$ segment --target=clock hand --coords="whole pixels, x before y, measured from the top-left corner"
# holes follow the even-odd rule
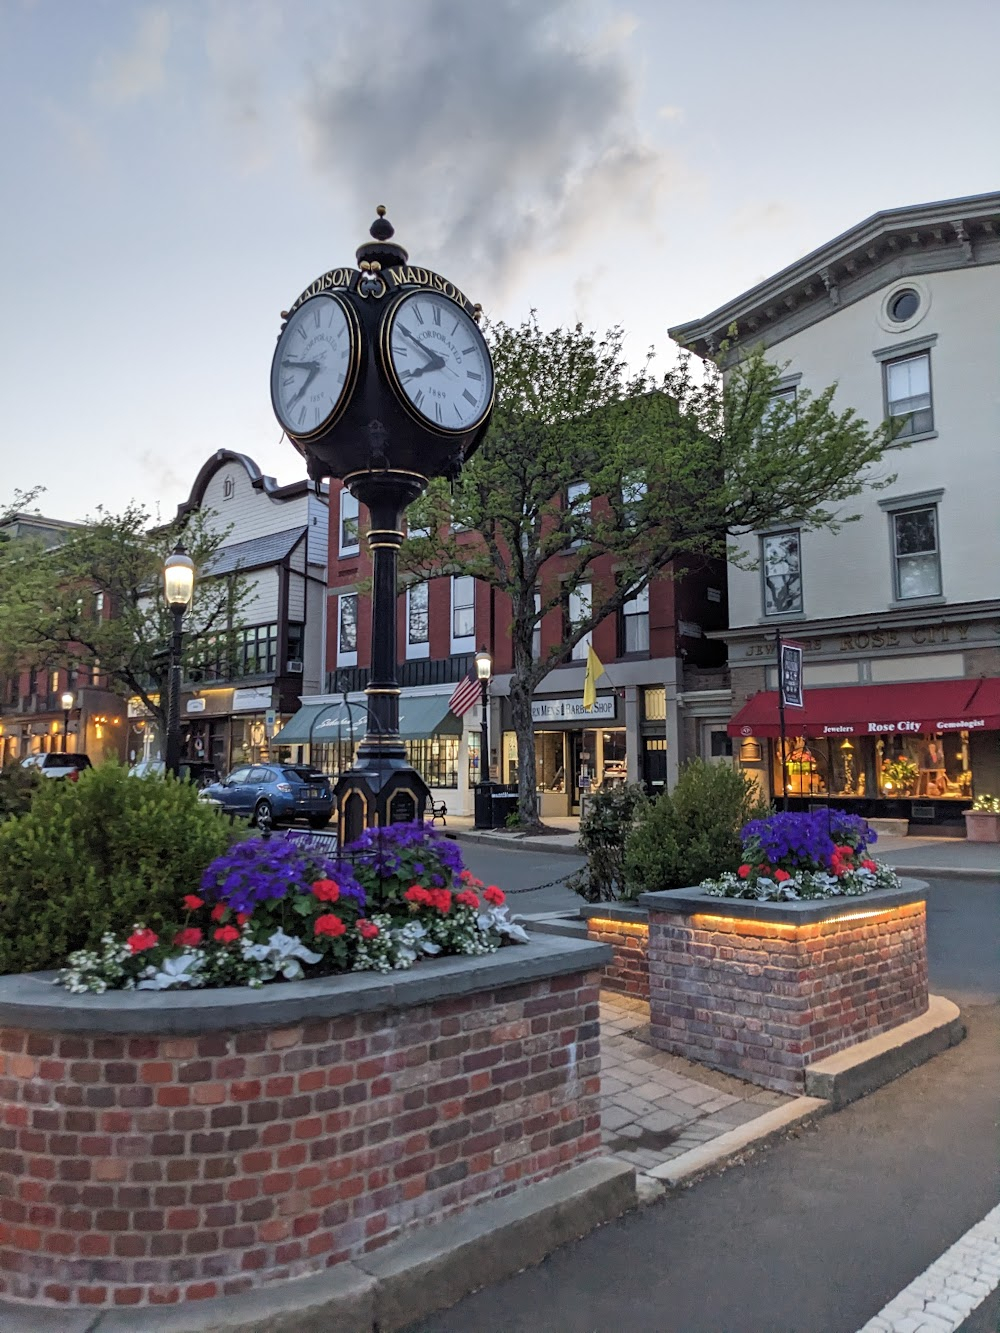
[[[306,362],[290,360],[283,360],[281,364],[285,367],[292,369],[298,369],[310,371],[321,368],[319,361],[310,361]]]
[[[415,369],[402,372],[400,376],[400,380],[412,379],[443,368],[447,368],[444,359],[433,353],[428,354],[434,359],[426,365]]]
[[[437,355],[425,347],[418,338],[407,329],[401,322],[398,326],[403,335],[409,339],[428,360],[440,360]]]
[[[320,370],[319,363],[313,362],[305,380],[297,392],[289,399],[288,404],[289,408],[298,402]]]

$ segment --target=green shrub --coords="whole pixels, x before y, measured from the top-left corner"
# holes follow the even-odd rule
[[[580,823],[580,845],[587,857],[587,864],[568,881],[568,886],[588,902],[613,901],[626,894],[625,851],[628,839],[638,819],[648,808],[649,803],[641,784],[614,784],[596,791],[588,800],[585,814]]]
[[[77,782],[46,781],[41,784],[27,813],[0,824],[0,973],[57,967],[73,949],[96,947],[103,931],[127,932],[135,921],[143,921],[159,934],[171,935],[181,925],[183,895],[196,890],[203,870],[240,835],[215,808],[198,802],[196,789],[186,781],[130,779],[123,768],[111,763],[83,772]]]
[[[629,898],[644,892],[695,886],[707,878],[716,878],[726,871],[735,871],[741,860],[742,849],[739,831],[750,819],[766,817],[771,807],[762,802],[751,779],[728,766],[694,759],[683,767],[675,787],[640,812],[639,820],[628,840],[625,851],[625,879]]]
[[[23,768],[16,762],[0,769],[0,822],[26,813],[31,807],[33,796],[40,785],[44,780],[37,768]]]

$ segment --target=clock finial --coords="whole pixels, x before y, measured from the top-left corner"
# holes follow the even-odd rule
[[[405,249],[390,239],[394,236],[394,228],[386,216],[386,206],[380,203],[376,209],[377,217],[371,225],[369,232],[373,240],[362,244],[356,252],[359,263],[364,260],[381,264],[381,268],[390,268],[407,262],[408,255]]]

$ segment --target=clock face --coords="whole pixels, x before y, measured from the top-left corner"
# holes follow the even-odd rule
[[[418,291],[405,296],[390,314],[384,344],[387,367],[399,395],[420,420],[443,433],[465,433],[485,418],[493,399],[493,371],[486,343],[474,320],[452,300],[436,292]]]
[[[358,360],[358,340],[355,335],[353,316],[336,296],[323,294],[307,300],[291,314],[280,337],[272,365],[271,380],[272,403],[279,422],[288,434],[302,440],[322,432],[346,403],[356,377]]]

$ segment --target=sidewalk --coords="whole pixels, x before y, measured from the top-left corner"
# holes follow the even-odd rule
[[[876,856],[911,875],[943,878],[950,877],[966,877],[1000,881],[1000,844],[968,842],[965,838],[880,835],[874,850]],[[463,840],[510,848],[563,853],[578,855],[579,819],[574,817],[548,818],[546,824],[559,832],[541,836],[525,836],[514,830],[475,830],[471,816],[449,816],[447,829]]]

